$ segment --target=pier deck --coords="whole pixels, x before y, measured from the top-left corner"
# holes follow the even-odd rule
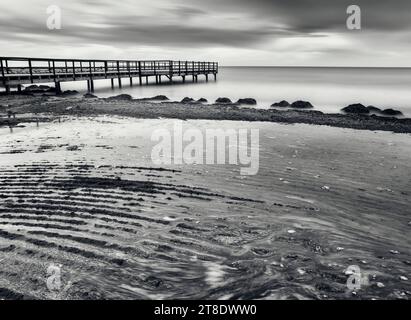
[[[111,79],[111,84],[114,88],[114,80],[117,79],[120,88],[122,85],[122,79],[128,78],[132,86],[134,77],[139,79],[139,85],[143,85],[143,80],[148,83],[150,77],[155,77],[155,83],[162,83],[162,77],[165,77],[167,81],[172,82],[174,77],[181,77],[184,83],[187,76],[191,76],[193,81],[198,81],[198,76],[204,75],[207,82],[210,75],[213,75],[216,81],[218,70],[218,63],[214,62],[181,61],[161,60],[142,60],[138,61],[128,60],[101,60],[67,59],[33,58],[11,57],[0,57],[0,86],[5,88],[6,92],[10,92],[10,88],[14,87],[21,90],[23,84],[46,83],[54,82],[57,92],[61,90],[60,83],[72,81],[87,81],[89,91],[94,91],[94,80],[103,79]]]

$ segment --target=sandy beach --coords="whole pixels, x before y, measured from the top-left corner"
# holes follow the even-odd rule
[[[316,111],[244,109],[234,105],[213,105],[94,99],[75,97],[1,96],[0,145],[0,274],[0,298],[85,299],[406,299],[410,296],[411,244],[408,234],[411,227],[410,207],[411,203],[410,182],[411,120],[380,117],[321,113]],[[186,128],[254,128],[260,130],[260,170],[256,176],[241,176],[237,165],[186,165],[154,166],[150,158],[152,130],[171,127],[178,120]],[[61,265],[64,289],[56,295],[43,284],[49,264]],[[350,265],[359,265],[364,282],[361,289],[354,293],[346,287]],[[16,115],[9,118],[7,113],[10,109]]]

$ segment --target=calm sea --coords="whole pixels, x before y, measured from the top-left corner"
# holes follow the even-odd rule
[[[217,97],[229,97],[234,101],[240,98],[251,97],[258,101],[258,107],[267,108],[273,103],[284,99],[291,102],[299,99],[309,101],[319,110],[327,112],[337,112],[343,107],[353,103],[361,103],[365,105],[372,105],[382,108],[395,108],[400,110],[407,116],[411,116],[411,69],[387,68],[303,68],[273,67],[269,68],[255,67],[221,67],[217,82],[211,80],[207,84],[201,75],[198,83],[187,82],[183,85],[177,77],[173,85],[166,83],[159,85],[154,84],[138,86],[138,80],[134,78],[134,86],[130,88],[128,79],[123,79],[123,88],[112,90],[107,80],[100,80],[95,82],[95,94],[101,97],[107,97],[115,94],[126,93],[136,98],[148,97],[161,94],[167,95],[171,100],[180,100],[187,96],[197,99],[203,97],[213,102]],[[62,89],[76,89],[83,92],[87,87],[85,83],[65,83]]]

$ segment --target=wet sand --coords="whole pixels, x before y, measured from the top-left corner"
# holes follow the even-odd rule
[[[410,163],[411,140],[409,135],[298,124],[290,125],[262,122],[195,120],[182,121],[187,128],[260,128],[260,170],[256,176],[241,177],[239,167],[231,165],[152,166],[150,133],[157,128],[172,128],[174,119],[138,119],[120,116],[60,116],[60,124],[56,118],[58,110],[50,116],[51,122],[26,124],[10,133],[7,127],[0,128],[0,298],[121,299],[190,298],[215,299],[409,299],[410,295],[411,247],[409,236],[411,226]],[[61,265],[63,291],[51,293],[46,287],[47,268],[50,264]],[[346,286],[346,267],[358,264],[365,282],[355,296]]]

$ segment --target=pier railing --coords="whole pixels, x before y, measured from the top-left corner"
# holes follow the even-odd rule
[[[214,62],[183,61],[161,60],[103,60],[69,59],[31,58],[13,57],[0,57],[0,84],[7,89],[11,85],[19,85],[31,83],[52,82],[58,83],[68,81],[87,80],[92,81],[98,79],[119,79],[119,84],[121,87],[121,78],[129,78],[132,83],[132,78],[137,77],[140,79],[140,85],[144,76],[148,83],[148,77],[155,76],[157,82],[161,82],[161,76],[166,76],[171,82],[173,77],[178,76],[182,76],[184,82],[186,76],[193,76],[193,80],[197,80],[198,75],[205,75],[208,81],[208,75],[213,74],[215,77],[218,72],[218,63]]]

